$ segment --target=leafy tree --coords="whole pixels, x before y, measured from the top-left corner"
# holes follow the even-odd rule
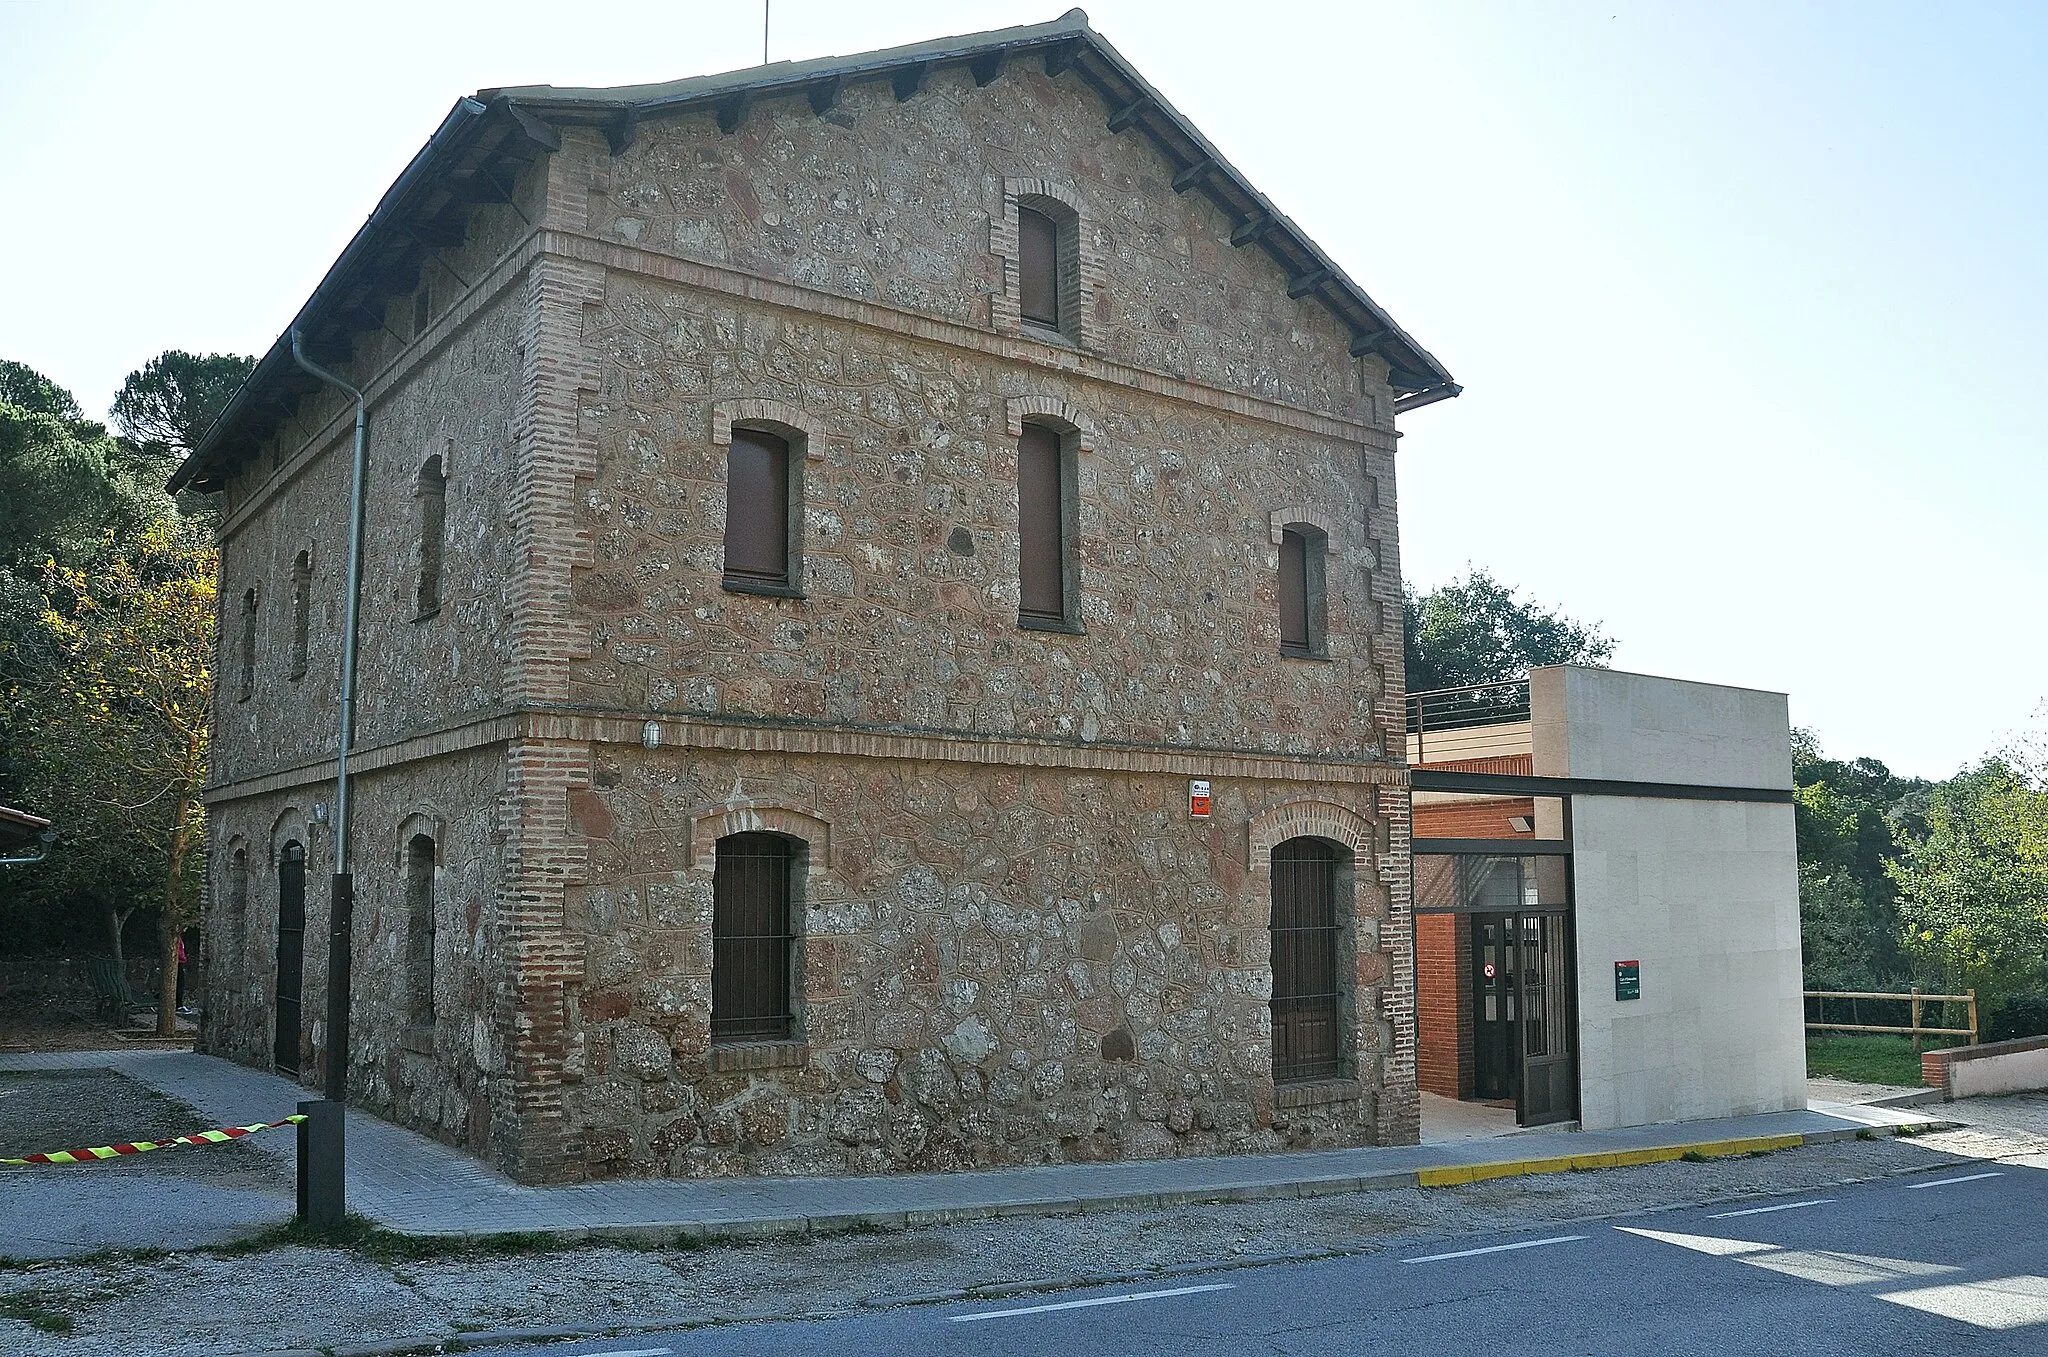
[[[218,556],[205,534],[172,518],[150,525],[130,553],[92,570],[51,565],[44,576],[41,624],[60,663],[9,689],[9,704],[30,717],[35,735],[29,783],[32,799],[58,816],[62,837],[35,889],[92,898],[106,911],[117,958],[121,924],[140,898],[154,900],[162,965],[158,1031],[170,1034],[175,1025],[176,941],[195,914],[205,821],[200,796],[207,772]],[[150,882],[145,896],[131,895],[140,877]]]
[[[1525,677],[1531,668],[1559,664],[1605,665],[1616,645],[1596,624],[1582,624],[1517,597],[1516,592],[1482,569],[1472,568],[1467,575],[1419,596],[1411,586],[1404,590],[1407,684],[1411,692],[1512,681]]]
[[[94,562],[110,547],[118,550],[171,508],[159,472],[141,467],[99,425],[73,421],[0,401],[0,568],[22,576],[36,574],[47,558],[78,566]]]
[[[111,407],[115,427],[143,453],[163,461],[178,461],[189,455],[256,364],[253,358],[229,354],[196,355],[179,350],[167,350],[127,376]]]
[[[82,413],[73,395],[32,368],[15,361],[0,359],[0,402],[18,407],[31,413],[45,415],[69,423],[82,422]]]
[[[1901,837],[1899,857],[1887,868],[1899,891],[1899,909],[1908,949],[1922,968],[1946,987],[1976,989],[1981,1005],[1995,1009],[2003,998],[2039,984],[2048,972],[2048,787],[2002,760],[1990,759],[1935,790],[1928,810],[1926,838]]]
[[[1910,977],[1912,963],[1902,948],[1896,888],[1887,869],[1902,834],[1913,838],[1925,833],[1925,811],[1932,784],[1894,774],[1881,762],[1868,757],[1844,762],[1825,758],[1810,730],[1794,730],[1792,754],[1807,988],[1825,990],[1874,990],[1903,985]]]

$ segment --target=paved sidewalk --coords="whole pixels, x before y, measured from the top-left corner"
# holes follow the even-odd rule
[[[467,1154],[353,1109],[348,1114],[351,1209],[389,1229],[425,1235],[486,1235],[538,1230],[564,1236],[656,1239],[740,1237],[842,1230],[857,1225],[900,1226],[989,1217],[1170,1205],[1181,1202],[1299,1197],[1679,1157],[1685,1151],[1735,1153],[1941,1123],[1936,1119],[1885,1108],[1816,1102],[1808,1110],[1604,1132],[1528,1131],[1509,1137],[1410,1146],[1049,1166],[837,1179],[637,1180],[542,1188],[520,1186]],[[308,1091],[289,1081],[204,1055],[159,1050],[0,1055],[0,1071],[112,1068],[227,1125],[274,1118],[291,1112]],[[249,1139],[288,1166],[295,1140],[281,1130]],[[20,1181],[0,1174],[0,1193]],[[60,1221],[43,1231],[64,1238]]]

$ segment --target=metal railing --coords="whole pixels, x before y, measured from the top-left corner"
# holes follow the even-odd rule
[[[1506,682],[1480,684],[1408,693],[1406,701],[1406,731],[1415,741],[1414,762],[1424,762],[1429,732],[1445,732],[1527,722],[1530,718],[1530,686],[1527,679]]]
[[[1805,1026],[1808,1031],[1827,1031],[1911,1035],[1918,1053],[1924,1036],[1965,1036],[1969,1045],[1979,1044],[1979,1025],[1977,1004],[1974,989],[1960,995],[1930,994],[1915,988],[1906,993],[1805,991],[1802,996],[1809,1002],[1816,1017],[1826,1019],[1826,1000],[1850,1001],[1850,1022],[1807,1021]],[[1861,1023],[1857,1006],[1859,1002],[1877,1001],[1909,1005],[1910,1023],[1905,1026]],[[1968,1026],[1964,1028],[1923,1026],[1923,1005],[1937,1004],[1937,1021],[1944,1015],[1941,1011],[1950,1003],[1966,1005]]]

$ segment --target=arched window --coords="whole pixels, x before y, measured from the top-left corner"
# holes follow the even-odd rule
[[[419,507],[419,569],[417,589],[417,617],[422,619],[436,615],[441,607],[445,512],[446,477],[442,457],[437,454],[427,459],[420,471],[416,491]]]
[[[798,842],[778,834],[751,832],[721,837],[715,845],[711,1038],[714,1043],[788,1040],[794,1033],[794,997],[796,986],[796,882],[802,852]]]
[[[1023,320],[1058,330],[1061,323],[1059,226],[1054,217],[1043,211],[1020,205],[1018,209],[1020,313]]]
[[[796,587],[792,548],[793,490],[790,445],[786,440],[758,428],[733,427],[728,457],[724,576],[725,586],[739,591],[785,593]]]
[[[310,612],[310,587],[311,565],[309,552],[302,550],[296,556],[292,570],[292,596],[293,626],[289,676],[296,681],[307,673]]]
[[[1073,570],[1070,558],[1071,521],[1075,511],[1073,459],[1060,432],[1041,424],[1023,424],[1018,449],[1019,617],[1020,626],[1059,630],[1077,630]]]
[[[436,841],[426,834],[416,834],[408,841],[405,849],[407,922],[405,971],[408,1020],[414,1026],[431,1025],[435,1019],[435,968],[437,913],[436,890]]]
[[[1326,657],[1324,623],[1327,538],[1318,529],[1305,525],[1291,525],[1282,531],[1278,554],[1278,591],[1280,652],[1289,657],[1320,659]]]
[[[246,701],[253,696],[255,676],[256,628],[258,601],[258,590],[253,585],[245,591],[241,606],[239,643],[237,661],[238,683],[238,700]]]
[[[1275,1082],[1298,1082],[1339,1077],[1343,1069],[1340,1040],[1343,993],[1340,961],[1341,923],[1339,915],[1340,861],[1337,849],[1319,839],[1293,838],[1274,846],[1271,856],[1272,1059]]]

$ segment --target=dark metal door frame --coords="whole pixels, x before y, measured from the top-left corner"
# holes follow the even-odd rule
[[[1411,847],[1416,856],[1521,858],[1560,857],[1565,860],[1563,903],[1511,910],[1475,908],[1478,899],[1466,900],[1465,872],[1458,872],[1457,908],[1416,906],[1416,911],[1466,913],[1472,920],[1470,955],[1462,960],[1469,970],[1472,1013],[1474,1096],[1480,1099],[1515,1098],[1518,1126],[1541,1125],[1577,1119],[1579,1095],[1577,1059],[1578,1017],[1575,888],[1569,841],[1571,814],[1569,798],[1564,799],[1565,838],[1560,840],[1414,839]],[[1484,936],[1490,925],[1495,935],[1497,976],[1495,1034],[1488,1035],[1485,1015]],[[1528,1024],[1525,962],[1538,966],[1544,1010],[1540,1024]],[[1500,1044],[1501,1081],[1488,1081],[1485,1060],[1488,1039]],[[1532,1039],[1542,1048],[1531,1053]]]
[[[281,853],[276,868],[279,902],[274,1044],[273,1051],[274,1068],[280,1073],[299,1076],[305,918],[305,854],[302,846],[292,841]]]

